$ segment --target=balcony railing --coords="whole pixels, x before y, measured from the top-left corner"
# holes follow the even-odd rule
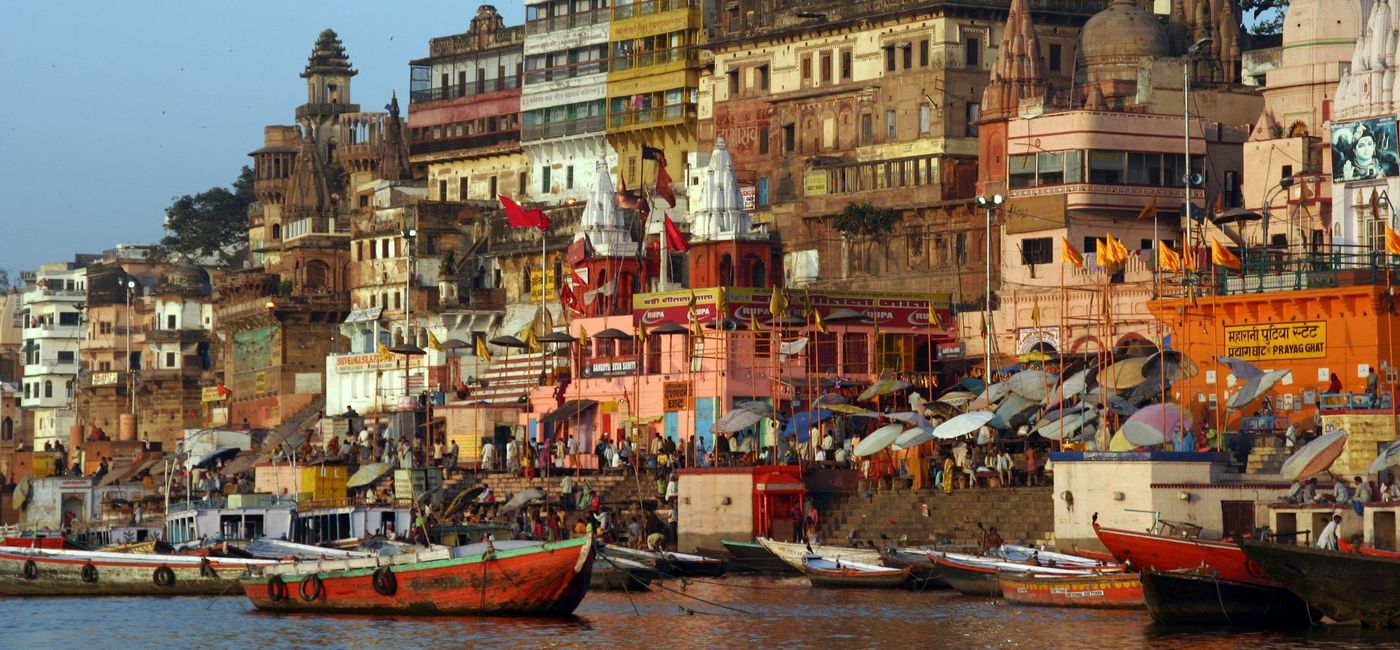
[[[689,66],[698,66],[698,51],[688,45],[669,49],[643,52],[634,52],[627,56],[618,56],[610,59],[609,68],[610,72],[617,72],[676,62],[684,62]]]
[[[635,2],[627,3],[620,2],[613,7],[613,20],[619,20],[637,17],[648,16],[679,9],[690,9],[699,8],[698,0],[640,0]]]
[[[313,235],[348,235],[348,231],[337,230],[335,218],[322,217],[308,217],[296,220],[288,224],[283,236],[283,241],[290,241],[302,237]]]
[[[487,147],[493,147],[504,144],[518,143],[521,137],[521,132],[517,129],[457,137],[428,140],[410,143],[409,147],[410,155],[414,156],[451,151],[476,149]]]
[[[530,141],[555,138],[594,132],[600,132],[605,130],[605,117],[601,115],[523,127],[521,133],[521,141]]]
[[[480,81],[429,88],[415,89],[411,91],[410,102],[414,103],[438,101],[470,97],[507,90],[520,88],[520,78],[512,75],[507,77],[490,79],[485,79]]]
[[[611,10],[606,7],[589,11],[535,20],[526,22],[526,34],[531,35],[545,34],[573,28],[608,22],[611,18]]]
[[[1201,272],[1185,274],[1179,286],[1163,287],[1165,297],[1180,297],[1186,294],[1186,286],[1199,286],[1197,293],[1214,293],[1218,295],[1248,294],[1357,286],[1378,286],[1394,280],[1400,273],[1400,265],[1391,262],[1384,251],[1362,246],[1334,246],[1327,252],[1274,248],[1250,249],[1241,253],[1242,268],[1238,270],[1222,267],[1212,270],[1209,250],[1202,253],[1197,265]]]
[[[598,59],[546,68],[525,71],[525,85],[533,84],[574,78],[608,72],[608,59]]]
[[[696,109],[695,104],[688,103],[619,113],[609,113],[608,118],[608,128],[613,129],[631,127],[640,127],[684,120],[696,120]]]

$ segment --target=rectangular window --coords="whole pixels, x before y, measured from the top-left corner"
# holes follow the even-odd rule
[[[907,70],[913,68],[913,55],[912,46],[906,43],[902,48],[903,68]]]
[[[76,312],[60,312],[59,317],[59,325],[68,326],[75,326],[79,324],[79,314]]]
[[[957,263],[962,264],[967,262],[968,258],[967,233],[956,233],[954,241],[954,256]]]
[[[447,201],[447,182],[444,178],[438,182],[438,197],[437,197],[439,201]]]
[[[1033,238],[1023,240],[1021,250],[1022,264],[1026,266],[1051,263],[1052,257],[1052,238]]]
[[[885,68],[887,72],[893,72],[896,68],[896,61],[895,50],[893,46],[887,46],[883,48],[885,57]]]
[[[968,67],[980,67],[980,62],[981,40],[975,36],[970,36],[964,38],[965,64]]]
[[[550,180],[551,172],[551,168],[547,165],[541,167],[541,194],[548,194],[552,193]]]
[[[1080,150],[1063,151],[1064,159],[1064,183],[1079,183],[1084,181],[1084,165],[1083,152]]]
[[[759,143],[758,141],[759,153],[761,155],[767,155],[769,152],[770,143],[769,142],[769,129],[767,126],[759,127],[758,133]]]
[[[1060,72],[1062,69],[1062,45],[1055,43],[1050,43],[1048,49],[1048,66],[1050,72]]]
[[[804,84],[811,80],[811,59],[810,55],[804,55],[801,60],[801,80]]]
[[[760,177],[757,182],[756,186],[757,202],[758,205],[763,206],[769,205],[769,177]]]
[[[1058,185],[1064,182],[1063,152],[1047,152],[1038,154],[1037,158],[1038,176],[1037,185]]]
[[[873,143],[873,116],[869,112],[861,115],[861,145],[868,145]]]
[[[566,167],[566,189],[573,189],[574,185],[574,168],[573,164]]]
[[[931,107],[926,103],[922,103],[919,108],[919,133],[922,135],[929,134],[931,127]]]
[[[886,142],[896,140],[896,111],[892,110],[888,110],[886,114]]]
[[[1130,152],[1127,156],[1127,183],[1133,185],[1156,185],[1160,179],[1161,154]],[[1156,177],[1151,176],[1153,171],[1157,173]]]
[[[820,79],[823,84],[827,84],[832,82],[832,59],[830,53],[822,53],[820,60],[820,71],[821,75]]]
[[[841,77],[843,81],[849,81],[852,77],[852,54],[849,50],[841,52]]]
[[[965,134],[968,137],[978,137],[978,122],[980,119],[980,103],[972,102],[966,103],[965,112],[966,127]]]
[[[166,330],[177,330],[177,319],[176,315],[172,314],[167,314]]]
[[[1096,184],[1116,185],[1124,183],[1125,152],[1119,151],[1107,151],[1091,150],[1089,154],[1089,182]]]
[[[523,171],[518,174],[517,191],[523,194],[527,191],[528,185],[528,173]],[[494,192],[492,197],[488,199],[495,200]]]
[[[165,368],[176,368],[176,356],[174,352],[167,352],[165,355]]]
[[[1008,181],[1011,188],[1018,188],[1031,187],[1036,185],[1036,154],[1026,154],[1024,155],[1013,155],[1008,157]]]
[[[920,67],[928,67],[929,63],[929,39],[923,39],[919,41],[919,63]]]
[[[459,184],[458,201],[465,201],[470,198],[469,191],[470,180],[467,176],[459,179]]]
[[[739,74],[739,70],[729,70],[727,76],[729,97],[737,97],[740,91]]]
[[[866,374],[869,370],[869,361],[871,354],[867,341],[867,336],[863,333],[846,333],[843,337],[843,345],[844,369],[847,374]]]
[[[57,354],[57,361],[60,363],[71,363],[75,361],[75,352],[71,351],[59,351]]]
[[[791,153],[795,150],[796,139],[795,128],[795,124],[789,123],[783,126],[784,152]]]
[[[488,179],[489,185],[489,190],[484,200],[495,200],[498,194],[498,176],[493,176]]]
[[[758,79],[758,83],[760,90],[767,91],[769,88],[770,79],[769,78],[769,66],[765,64],[757,67],[756,72]]]

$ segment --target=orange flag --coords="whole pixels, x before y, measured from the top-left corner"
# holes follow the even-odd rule
[[[1114,254],[1116,261],[1120,264],[1126,262],[1129,256],[1129,251],[1121,241],[1115,238],[1114,239],[1110,234],[1109,243],[1114,249]]]
[[[1082,255],[1072,244],[1067,237],[1062,237],[1062,243],[1063,247],[1062,258],[1062,263],[1067,263],[1082,269],[1084,266],[1084,259]]]
[[[1177,273],[1181,272],[1182,266],[1182,256],[1176,252],[1164,242],[1158,247],[1158,262],[1161,269]]]
[[[1189,271],[1194,272],[1198,271],[1197,262],[1197,253],[1199,247],[1194,248],[1184,248],[1182,254],[1184,261],[1184,268]]]
[[[1157,211],[1157,196],[1152,196],[1147,204],[1140,213],[1137,218],[1139,220],[1150,218],[1155,218]]]
[[[1385,224],[1385,247],[1387,254],[1394,255],[1400,255],[1400,236],[1390,225]]]
[[[1211,243],[1212,259],[1213,263],[1217,265],[1235,269],[1242,269],[1242,260],[1231,251],[1217,240],[1212,239]]]
[[[1100,267],[1108,267],[1111,263],[1111,259],[1112,253],[1109,249],[1104,239],[1100,238],[1096,238],[1095,243],[1095,248],[1097,263]]]

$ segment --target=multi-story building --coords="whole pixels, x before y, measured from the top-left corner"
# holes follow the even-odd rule
[[[1365,254],[1384,251],[1385,225],[1394,223],[1400,187],[1400,153],[1397,149],[1395,120],[1400,109],[1400,98],[1394,80],[1396,30],[1400,23],[1400,14],[1390,3],[1376,3],[1369,11],[1354,48],[1349,68],[1339,81],[1329,120],[1332,181],[1331,202],[1331,247],[1357,254],[1354,263],[1364,263]]]
[[[699,115],[702,150],[724,137],[756,223],[767,223],[782,236],[788,285],[871,290],[904,288],[916,276],[921,288],[953,294],[959,303],[978,304],[984,291],[982,217],[972,209],[983,95],[1005,26],[1007,1],[853,3],[832,1],[788,3],[765,0],[742,0],[723,4],[710,45],[714,73],[700,83]],[[1040,0],[1031,4],[1041,24],[1047,82],[1066,87],[1073,73],[1073,45],[1079,27],[1103,2]]]
[[[701,3],[696,0],[618,0],[612,3],[608,50],[607,103],[607,137],[610,148],[617,153],[618,173],[628,186],[653,188],[658,181],[658,158],[646,158],[644,148],[660,149],[676,187],[671,189],[679,204],[666,211],[679,221],[687,214],[685,191],[686,166],[697,145],[697,95],[701,71],[699,53],[709,27]],[[658,212],[668,204],[652,199]]]
[[[984,197],[1004,196],[1007,203],[986,212],[994,238],[1000,237],[1000,287],[994,299],[989,337],[978,318],[959,321],[969,352],[982,356],[990,339],[994,354],[1019,355],[1038,349],[1053,354],[1104,352],[1130,345],[1156,345],[1164,336],[1161,325],[1145,308],[1157,290],[1156,242],[1181,251],[1185,224],[1196,224],[1208,196],[1222,207],[1238,205],[1245,127],[1256,119],[1264,103],[1255,90],[1239,84],[1239,52],[1230,45],[1241,27],[1230,15],[1229,3],[1217,6],[1187,23],[1180,2],[1170,16],[1157,16],[1126,0],[1117,0],[1086,22],[1073,49],[1074,81],[1070,87],[1048,82],[1041,31],[1032,18],[1034,1],[1013,0],[1006,34],[983,104],[979,190]],[[1185,187],[1187,118],[1183,114],[1183,64],[1191,68],[1193,111],[1189,121],[1191,172],[1204,180]],[[1106,277],[1096,244],[1111,234],[1130,252],[1125,263]],[[1085,255],[1082,269],[1065,262],[1065,241]],[[1223,47],[1201,49],[1194,59],[1186,56],[1191,45],[1207,37]],[[1192,227],[1197,259],[1201,256],[1204,227]],[[1188,190],[1198,218],[1183,218]],[[1174,273],[1161,281],[1174,285],[1181,277]]]
[[[31,412],[34,444],[41,448],[47,442],[67,441],[70,427],[76,424],[73,401],[81,336],[81,322],[86,301],[86,267],[97,256],[77,255],[74,261],[42,265],[38,271],[25,276],[27,284],[22,295],[24,364],[21,407]]]
[[[525,26],[506,26],[494,7],[482,4],[466,33],[430,39],[428,57],[411,62],[411,88],[408,124],[409,151],[413,164],[427,167],[428,198],[438,201],[495,201],[498,194],[522,198],[528,191],[529,163],[520,147],[521,116],[520,105],[525,35]]]
[[[1332,215],[1332,176],[1331,139],[1326,127],[1331,114],[1339,79],[1351,63],[1356,38],[1361,34],[1363,13],[1361,0],[1326,1],[1318,0],[1293,0],[1284,27],[1279,65],[1266,73],[1261,90],[1266,106],[1244,146],[1245,158],[1241,203],[1249,211],[1268,215],[1258,226],[1240,233],[1250,248],[1307,248],[1315,251],[1332,241],[1332,229],[1324,224]]]
[[[0,293],[0,474],[11,476],[10,465],[13,452],[21,446],[28,444],[28,419],[24,416],[29,412],[21,408],[23,375],[24,371],[22,294],[17,289]]]
[[[528,197],[538,202],[554,204],[583,200],[594,188],[597,178],[597,159],[607,160],[609,170],[617,165],[617,155],[606,138],[610,20],[612,15],[608,0],[527,0],[524,45],[525,62],[520,100],[521,118],[521,144],[530,164]]]

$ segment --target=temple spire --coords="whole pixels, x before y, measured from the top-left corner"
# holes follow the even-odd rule
[[[1032,98],[1043,98],[1046,90],[1046,77],[1037,34],[1030,13],[1028,0],[1012,0],[997,57],[992,69],[992,78],[984,94],[983,103],[983,115],[985,119],[1008,118],[1017,114],[1020,100]]]

